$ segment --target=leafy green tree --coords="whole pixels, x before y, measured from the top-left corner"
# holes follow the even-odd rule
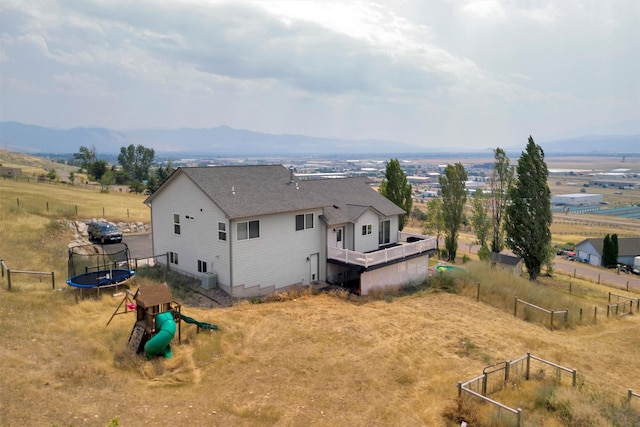
[[[439,243],[444,227],[444,223],[443,214],[442,199],[438,198],[431,198],[427,204],[427,210],[424,218],[422,222],[422,230],[425,235],[430,235],[435,234],[436,239],[436,249],[439,257],[440,253]]]
[[[509,192],[509,201],[505,210],[505,220],[506,244],[514,253],[522,258],[527,268],[530,280],[535,280],[539,275],[542,267],[549,258],[549,248],[551,244],[551,235],[550,228],[552,219],[550,190],[547,183],[548,171],[542,148],[534,142],[530,135],[526,149],[522,153],[518,161],[517,172],[517,177]]]
[[[509,195],[509,191],[513,182],[513,171],[510,165],[510,162],[504,150],[497,147],[494,151],[494,167],[490,178],[491,200],[491,213],[493,233],[491,244],[491,252],[499,253],[504,247],[504,239],[503,218]]]
[[[155,152],[152,148],[148,148],[141,145],[134,146],[132,143],[127,147],[121,147],[118,157],[118,161],[131,180],[138,180],[142,181],[149,178],[149,170],[154,161]]]
[[[483,196],[483,193],[481,189],[476,189],[472,203],[472,207],[471,224],[475,231],[477,239],[477,243],[483,249],[487,248],[487,241],[489,237],[490,223],[488,216],[488,208],[486,205],[486,200]]]
[[[69,174],[69,180],[71,184],[73,184],[75,180],[76,177],[74,172],[72,170]]]
[[[399,230],[403,229],[411,212],[413,203],[412,196],[412,186],[408,183],[407,178],[397,159],[391,159],[386,166],[385,177],[382,181],[379,192],[388,199],[404,210],[405,214],[401,215],[399,219]]]
[[[73,154],[74,163],[78,163],[81,168],[88,171],[91,164],[97,160],[97,154],[95,146],[93,146],[90,148],[84,146],[80,146],[79,152]]]
[[[55,170],[53,168],[48,171],[47,176],[48,179],[54,181],[52,180],[57,180],[58,176]]]
[[[450,261],[455,261],[458,243],[459,230],[464,218],[464,208],[466,201],[466,195],[465,182],[467,179],[467,173],[462,164],[458,162],[454,165],[449,164],[445,169],[444,175],[439,177],[442,197],[444,230],[445,236],[445,248],[447,252],[447,259]]]
[[[100,180],[99,181],[101,185],[101,191],[106,193],[109,189],[109,187],[115,184],[115,175],[113,171],[111,170],[106,170],[101,176]]]

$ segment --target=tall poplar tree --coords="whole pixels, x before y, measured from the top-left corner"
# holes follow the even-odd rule
[[[431,198],[427,204],[427,209],[425,218],[422,224],[422,229],[424,234],[436,234],[436,249],[438,257],[440,257],[440,247],[439,245],[440,237],[444,229],[443,212],[442,199],[438,198]]]
[[[407,221],[412,209],[412,186],[408,183],[406,175],[401,168],[398,159],[391,159],[386,166],[385,177],[382,182],[379,191],[383,195],[405,211],[405,214],[401,215],[399,219],[399,230],[402,230]]]
[[[540,275],[541,269],[549,257],[549,249],[551,242],[551,236],[550,227],[552,219],[550,190],[547,183],[548,171],[544,158],[544,151],[530,136],[526,148],[522,153],[518,161],[517,174],[514,184],[509,192],[509,203],[505,210],[505,220],[506,244],[514,253],[522,258],[527,269],[530,280],[534,280]]]
[[[513,182],[513,171],[510,165],[510,162],[504,150],[498,147],[494,151],[494,167],[490,179],[491,198],[492,202],[490,207],[491,211],[493,234],[491,242],[491,252],[499,253],[504,248],[504,241],[503,218],[509,195],[509,191]]]
[[[445,248],[447,252],[447,259],[450,261],[455,261],[458,243],[457,243],[459,231],[463,219],[466,196],[465,182],[467,179],[467,173],[462,164],[458,162],[454,165],[449,165],[445,168],[444,175],[439,177],[442,197],[443,218],[445,238]]]

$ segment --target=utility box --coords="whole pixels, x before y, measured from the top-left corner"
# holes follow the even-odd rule
[[[217,274],[212,272],[203,273],[201,287],[205,289],[211,289],[217,287]]]

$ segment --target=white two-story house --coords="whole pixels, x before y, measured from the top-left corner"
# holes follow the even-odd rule
[[[372,188],[367,178],[351,178],[300,180],[288,169],[280,165],[189,167],[177,169],[145,202],[151,209],[152,237],[154,254],[166,254],[170,268],[195,277],[215,280],[216,284],[234,297],[247,297],[267,294],[296,286],[320,282],[341,284],[365,295],[373,289],[388,286],[400,286],[410,281],[421,280],[427,275],[428,253],[435,248],[435,238],[398,232],[398,216],[405,212]]]

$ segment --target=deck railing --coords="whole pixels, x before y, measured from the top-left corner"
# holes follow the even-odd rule
[[[353,264],[362,266],[366,268],[377,265],[423,253],[436,249],[436,238],[420,235],[399,232],[399,245],[371,252],[366,253],[339,248],[328,248],[328,258],[344,262],[348,264]]]

